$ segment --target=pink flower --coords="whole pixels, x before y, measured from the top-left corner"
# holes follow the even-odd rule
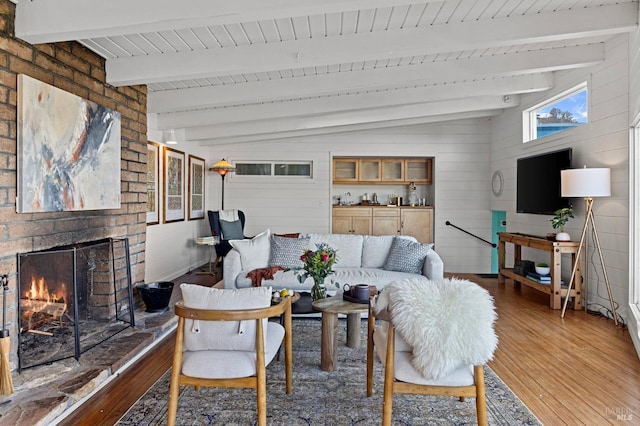
[[[329,257],[328,254],[324,253],[321,256],[322,262],[327,262]]]

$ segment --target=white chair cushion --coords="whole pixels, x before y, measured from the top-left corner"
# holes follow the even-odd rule
[[[207,378],[228,378],[249,377],[256,374],[256,356],[254,351],[248,351],[209,350],[205,351],[185,352],[183,356],[182,373],[190,377]],[[265,347],[265,365],[269,365],[277,353],[284,337],[285,330],[280,324],[273,322],[268,322],[267,329],[268,338]]]
[[[186,351],[226,350],[233,351],[253,351],[255,347],[256,320],[238,321],[202,321],[186,319],[184,345]],[[180,286],[185,306],[198,309],[219,310],[251,309],[268,307],[271,303],[272,287],[257,287],[241,289],[219,289],[184,283]],[[265,343],[268,339],[266,324],[268,320],[264,319]]]
[[[229,241],[229,244],[240,253],[242,268],[246,270],[251,270],[268,267],[270,251],[270,230],[268,229],[249,240],[233,240]]]
[[[412,351],[398,351],[398,336],[396,332],[396,349],[394,357],[394,366],[395,364],[394,378],[399,381],[423,385],[442,386],[469,386],[474,384],[473,366],[469,365],[464,365],[455,369],[445,376],[438,379],[425,379],[414,367],[412,361]],[[382,333],[380,329],[376,328],[374,335],[374,343],[378,356],[384,366],[386,362],[387,337],[386,333]]]

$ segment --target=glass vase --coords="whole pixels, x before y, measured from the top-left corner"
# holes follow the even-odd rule
[[[314,279],[314,283],[311,289],[311,297],[313,301],[322,299],[326,297],[326,290],[323,284],[319,284],[320,281]]]

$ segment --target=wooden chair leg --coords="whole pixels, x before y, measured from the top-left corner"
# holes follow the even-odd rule
[[[286,382],[286,393],[291,395],[292,391],[292,328],[291,305],[291,301],[289,297],[288,303],[288,307],[286,311],[284,316],[285,338],[285,360]]]
[[[393,393],[394,373],[394,369],[395,337],[394,326],[390,323],[388,328],[387,339],[387,349],[385,367],[385,372],[383,396],[383,411],[382,426],[390,426],[392,418]]]
[[[258,425],[261,426],[267,426],[266,383],[265,357],[263,340],[264,332],[261,319],[257,319],[256,322],[256,386]]]
[[[476,389],[476,405],[478,421],[478,426],[487,426],[486,398],[485,393],[484,371],[483,366],[474,366],[474,373]]]
[[[367,372],[367,376],[366,378],[367,382],[366,387],[367,385],[366,393],[368,397],[373,396],[373,378],[374,356],[374,345],[373,336],[375,329],[375,318],[369,308],[368,325],[367,352],[367,363],[366,368]]]
[[[182,359],[183,336],[184,324],[184,318],[179,317],[177,326],[176,339],[172,368],[169,394],[169,398],[167,420],[167,426],[175,426],[179,393],[179,386],[180,388],[179,380],[181,371]]]

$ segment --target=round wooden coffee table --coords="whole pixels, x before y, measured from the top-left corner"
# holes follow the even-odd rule
[[[312,305],[315,310],[322,313],[321,350],[321,369],[324,371],[334,371],[337,367],[337,346],[338,324],[338,314],[343,314],[347,315],[347,346],[352,347],[358,347],[360,343],[361,314],[368,312],[368,304],[362,304],[349,302],[342,299],[341,292],[337,296],[331,297],[314,301]]]

